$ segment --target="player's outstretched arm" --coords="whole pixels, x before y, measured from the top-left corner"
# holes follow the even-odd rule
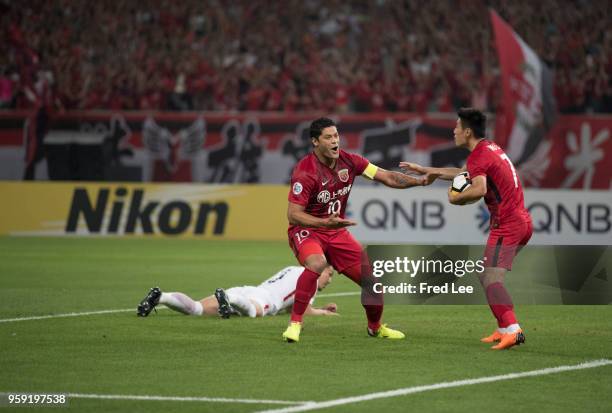
[[[435,178],[435,177],[430,181],[422,177],[413,177],[400,172],[390,171],[380,168],[378,168],[373,178],[374,181],[380,182],[389,187],[401,189],[416,186],[422,186],[430,184]]]
[[[466,170],[466,167],[460,168],[449,168],[451,167],[443,168],[425,167],[420,165],[416,163],[408,162],[400,162],[399,167],[403,169],[408,172],[415,172],[424,175],[432,174],[437,176],[437,178],[450,181],[458,174]]]
[[[458,205],[464,205],[474,203],[481,199],[486,194],[487,190],[486,178],[482,174],[472,179],[472,184],[462,192],[452,191],[450,186],[448,192],[448,199],[451,204]]]
[[[329,303],[331,304],[327,304],[324,308],[316,308],[309,305],[308,306],[305,312],[305,314],[310,315],[339,315],[337,312],[337,305],[334,303]]]
[[[356,222],[342,218],[340,218],[338,213],[333,214],[327,218],[319,218],[305,212],[304,206],[290,202],[289,201],[287,213],[288,220],[291,225],[298,225],[304,227],[327,228],[342,228],[354,225],[356,225]]]

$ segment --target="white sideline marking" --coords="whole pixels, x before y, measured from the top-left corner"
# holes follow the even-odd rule
[[[321,294],[317,294],[316,298],[317,297],[333,297],[344,296],[361,295],[361,292],[359,291],[355,291],[351,292],[341,292],[337,293]]]
[[[116,395],[69,393],[53,392],[56,394],[64,394],[69,398],[95,399],[118,400],[132,400],[155,401],[167,401],[190,402],[208,402],[231,403],[264,404],[306,405],[315,402],[309,401],[291,401],[277,400],[255,399],[239,399],[229,398],[207,397],[190,397],[168,396],[138,395]],[[15,393],[29,394],[34,392],[0,392],[0,395],[17,394]],[[35,392],[38,393],[44,393],[49,394],[49,392]]]
[[[69,393],[66,396],[74,398],[97,399],[126,400],[164,401],[195,402],[208,402],[231,403],[265,404],[271,404],[306,405],[306,404],[315,403],[311,401],[291,401],[277,400],[255,399],[237,399],[229,398],[207,397],[186,397],[164,396],[138,395],[113,395],[91,394]]]
[[[410,387],[393,390],[337,399],[278,409],[261,411],[258,413],[288,413],[308,411],[366,401],[400,396],[428,391],[501,381],[527,377],[539,376],[577,370],[594,368],[608,365],[612,365],[612,360],[603,359],[599,360],[595,360],[575,365],[567,365],[524,372],[462,380],[426,385]]]
[[[83,312],[73,312],[69,313],[35,316],[23,317],[4,319],[0,319],[0,324],[4,323],[26,321],[46,319],[72,317],[105,314],[109,314],[123,312],[136,312],[135,307],[130,309],[118,309],[106,310]],[[339,292],[341,293],[319,294],[318,297],[330,297],[343,296],[358,295],[362,292]],[[168,309],[166,307],[157,307],[158,310]]]
[[[130,311],[135,312],[135,308],[130,309],[123,309],[105,310],[85,312],[80,312],[78,313],[74,312],[68,313],[47,315],[37,316],[24,317],[5,319],[0,319],[0,323],[16,322],[23,321],[37,320],[54,318],[73,317],[91,315],[104,314],[108,314],[122,312],[126,312]]]

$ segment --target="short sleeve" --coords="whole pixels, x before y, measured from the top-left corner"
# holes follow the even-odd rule
[[[304,206],[308,204],[311,195],[314,189],[314,180],[312,176],[302,171],[295,170],[292,175],[291,180],[291,185],[288,197],[289,202]]]
[[[349,156],[355,167],[355,175],[361,175],[370,163],[367,159],[360,155],[352,153],[350,153]]]
[[[481,151],[477,156],[472,156],[468,157],[466,167],[471,180],[477,176],[485,176],[486,178],[487,172],[487,159]]]

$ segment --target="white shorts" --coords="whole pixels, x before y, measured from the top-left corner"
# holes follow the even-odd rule
[[[277,310],[268,291],[264,289],[252,286],[244,286],[240,287],[234,287],[226,290],[227,293],[232,294],[238,294],[243,296],[259,304],[263,312],[263,316],[270,314],[275,314]]]

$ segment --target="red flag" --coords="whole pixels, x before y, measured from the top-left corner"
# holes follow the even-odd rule
[[[509,157],[518,165],[529,159],[541,144],[547,131],[551,128],[556,116],[556,111],[552,89],[552,73],[535,53],[494,10],[490,10],[490,15],[495,35],[496,46],[501,69],[502,93],[503,105],[496,115],[496,140],[506,151]]]

